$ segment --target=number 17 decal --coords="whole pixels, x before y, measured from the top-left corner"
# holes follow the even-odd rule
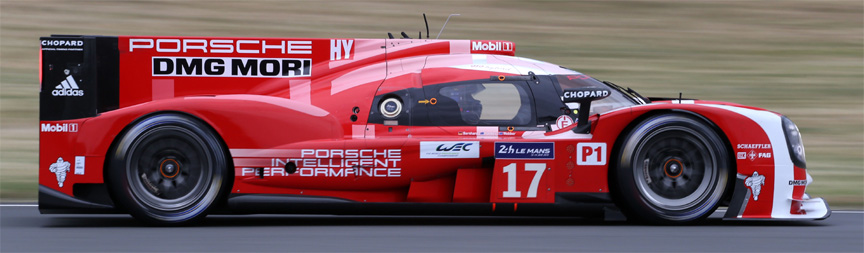
[[[506,174],[507,178],[506,190],[502,192],[502,198],[523,198],[522,191],[517,190],[517,174],[522,174],[517,172],[517,163],[512,163],[503,167],[503,173]],[[531,182],[527,190],[527,195],[524,197],[531,198],[537,198],[537,191],[542,177],[546,168],[546,163],[524,163],[524,171],[529,172],[534,172]]]

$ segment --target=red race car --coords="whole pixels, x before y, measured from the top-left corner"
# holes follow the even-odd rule
[[[720,206],[727,206],[726,219],[825,219],[831,212],[824,200],[804,194],[812,180],[805,168],[805,153],[796,124],[778,113],[732,103],[675,98],[647,98],[632,90],[553,64],[516,56],[513,41],[412,39],[357,39],[88,36],[59,35],[41,38],[39,204],[41,213],[125,213],[154,224],[188,224],[212,213],[434,214],[457,215],[586,215],[619,209],[630,219],[649,223],[676,224],[700,222]]]

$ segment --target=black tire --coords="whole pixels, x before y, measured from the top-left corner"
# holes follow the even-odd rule
[[[704,121],[688,115],[676,114],[664,114],[647,118],[634,127],[621,144],[620,155],[612,175],[613,184],[616,188],[615,197],[623,212],[633,220],[654,224],[687,224],[704,220],[715,210],[721,201],[729,181],[729,154],[721,137]]]
[[[206,125],[195,119],[180,114],[161,114],[144,119],[130,128],[118,142],[112,155],[108,176],[108,185],[115,203],[136,218],[154,225],[185,225],[201,219],[206,216],[211,207],[226,193],[228,178],[228,163],[219,137]]]

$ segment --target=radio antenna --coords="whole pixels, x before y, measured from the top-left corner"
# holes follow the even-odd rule
[[[424,12],[423,15],[424,21],[426,26],[427,34],[426,38],[428,39],[429,37],[429,27],[427,17],[426,19],[426,15]],[[422,39],[422,36],[421,37]]]
[[[449,21],[450,18],[454,16],[460,16],[460,14],[450,14],[444,24],[439,32],[439,33],[436,37],[436,39],[438,39],[446,26],[446,25]]]

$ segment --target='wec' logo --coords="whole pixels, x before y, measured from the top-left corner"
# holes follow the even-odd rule
[[[475,141],[420,141],[420,159],[451,159],[474,158],[479,158],[479,149],[473,147],[479,147],[479,142]]]
[[[470,151],[469,146],[470,146],[474,143],[457,143],[453,145],[448,147],[447,147],[443,144],[439,145],[436,149],[436,151]]]

